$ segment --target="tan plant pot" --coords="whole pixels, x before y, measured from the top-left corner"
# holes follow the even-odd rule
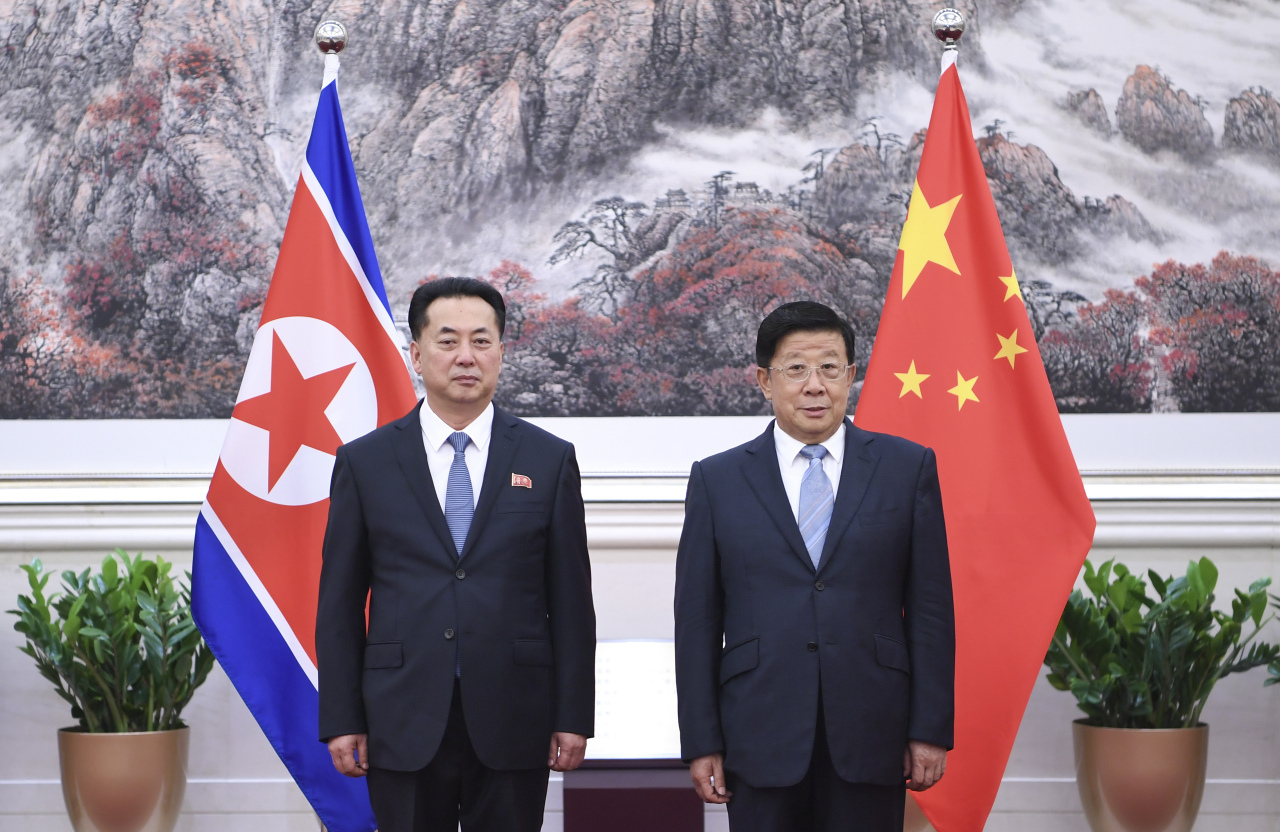
[[[1120,729],[1089,726],[1079,720],[1072,724],[1078,788],[1085,814],[1094,832],[1190,832],[1199,811],[1205,780],[1209,729],[1207,725],[1184,729]]]
[[[932,832],[933,828],[916,802],[908,791],[906,798],[904,817],[904,832]]]
[[[178,818],[185,790],[189,743],[189,728],[155,732],[90,734],[68,727],[58,732],[61,779],[65,803],[75,832],[172,832]]]

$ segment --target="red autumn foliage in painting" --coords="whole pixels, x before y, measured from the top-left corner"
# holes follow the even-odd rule
[[[225,416],[234,402],[242,368],[241,324],[256,320],[277,240],[247,227],[271,208],[257,202],[245,204],[248,191],[215,192],[201,176],[201,138],[209,113],[236,106],[235,90],[226,90],[226,59],[207,43],[194,42],[170,51],[155,69],[140,69],[91,100],[54,176],[56,185],[31,197],[35,235],[48,250],[64,252],[57,266],[38,274],[10,261],[0,266],[0,418],[187,417]],[[78,246],[68,246],[69,228],[92,230]]]
[[[79,258],[67,266],[65,281],[68,289],[66,299],[71,316],[95,330],[105,330],[122,313],[138,311],[145,299],[137,278],[141,264],[131,244],[127,233],[121,232],[109,245],[102,259],[89,261]]]
[[[1232,255],[1224,250],[1208,266],[1167,261],[1135,281],[1134,291],[1109,290],[1102,301],[1092,304],[1081,299],[1073,312],[1057,315],[1040,336],[1040,348],[1062,412],[1143,412],[1163,403],[1162,409],[1196,412],[1280,411],[1280,274],[1252,257]],[[1051,292],[1028,295],[1029,308],[1040,302],[1041,315],[1055,299]]]
[[[1150,409],[1153,377],[1152,366],[1142,334],[1146,313],[1144,301],[1133,291],[1107,290],[1101,302],[1080,304],[1074,321],[1047,330],[1040,338],[1039,347],[1061,412],[1142,412]]]
[[[720,225],[696,226],[655,263],[637,271],[628,283],[626,296],[613,317],[584,311],[602,306],[587,292],[556,303],[538,302],[529,273],[512,263],[504,263],[488,279],[501,288],[514,289],[520,322],[511,333],[501,396],[515,412],[545,415],[714,415],[762,413],[765,405],[753,382],[755,330],[761,317],[781,302],[811,297],[833,305],[854,322],[866,350],[878,322],[880,296],[871,267],[849,257],[793,213],[782,209],[727,210]]]
[[[1150,342],[1158,351],[1170,385],[1182,411],[1280,411],[1280,275],[1252,257],[1236,257],[1222,251],[1208,267],[1201,264],[1189,266],[1170,261],[1157,266],[1149,276],[1139,278],[1136,285],[1149,298],[1151,323]]]
[[[210,191],[188,153],[213,109],[237,92],[220,55],[199,41],[169,53],[160,72],[141,73],[89,106],[61,195],[33,198],[38,230],[53,249],[71,222],[93,222],[96,234],[60,262],[61,287],[0,263],[0,417],[204,417],[229,415],[265,289],[276,241],[261,232],[264,204]],[[856,334],[855,365],[864,369],[872,348],[905,208],[900,199],[854,201],[871,214],[841,213],[804,190],[775,195],[719,172],[695,195],[673,190],[651,205],[617,196],[600,199],[555,234],[548,268],[581,259],[587,276],[554,296],[526,265],[504,259],[487,276],[508,301],[507,361],[498,401],[522,416],[741,415],[768,412],[754,381],[754,341],[759,319],[784,301],[810,298],[829,304],[852,323]],[[1280,277],[1257,259],[1223,253],[1209,265],[1160,264],[1126,290],[1112,289],[1095,301],[1035,279],[1023,285],[1024,297],[1060,410],[1064,412],[1140,412],[1152,410],[1280,410]],[[863,181],[848,171],[827,183],[826,202]],[[93,213],[104,190],[115,189],[128,212]],[[865,164],[892,168],[896,155],[866,147]]]
[[[230,62],[211,45],[203,42],[193,42],[168,54],[165,60],[165,68],[181,82],[176,85],[174,94],[186,107],[199,110],[203,116],[207,110],[204,106],[218,91],[220,79],[224,78],[230,73]]]
[[[97,143],[110,150],[101,157],[108,162],[105,172],[107,178],[136,168],[143,160],[148,150],[156,148],[156,141],[160,128],[161,102],[158,93],[161,82],[160,72],[152,72],[131,80],[118,92],[90,105],[85,120]]]

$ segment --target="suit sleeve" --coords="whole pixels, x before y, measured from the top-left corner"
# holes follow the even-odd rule
[[[706,755],[725,751],[720,721],[718,673],[723,639],[723,607],[718,558],[710,505],[700,463],[694,463],[690,474],[685,503],[685,518],[677,554],[674,610],[677,693],[682,759],[687,762]]]
[[[909,646],[911,669],[911,700],[908,738],[951,749],[954,744],[954,717],[955,631],[951,576],[945,524],[935,453],[927,448],[916,482],[910,566],[905,596],[904,621]]]
[[[365,611],[370,582],[370,558],[365,520],[352,470],[344,448],[338,448],[332,479],[329,513],[323,545],[323,556],[316,624],[316,645],[319,681],[319,735],[322,742],[339,735],[367,733],[362,687],[363,655],[366,640]]]
[[[555,670],[555,709],[553,731],[594,736],[596,625],[591,586],[591,575],[580,474],[574,449],[570,446],[562,463],[556,490],[546,560],[546,578],[550,628]]]

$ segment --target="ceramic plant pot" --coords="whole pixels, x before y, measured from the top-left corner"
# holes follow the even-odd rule
[[[86,733],[74,728],[58,731],[61,780],[65,803],[75,832],[172,832],[178,818],[185,791],[190,729],[132,733]]]
[[[1209,731],[1208,725],[1182,729],[1128,729],[1093,727],[1076,720],[1073,732],[1078,788],[1085,814],[1094,832],[1190,832],[1197,817],[1204,789]]]

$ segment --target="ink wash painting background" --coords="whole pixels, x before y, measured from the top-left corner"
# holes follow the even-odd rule
[[[859,369],[869,357],[929,117],[941,51],[928,26],[937,3],[882,0],[454,0],[315,3],[279,0],[0,0],[0,419],[227,418],[235,401],[300,168],[322,70],[311,32],[327,16],[343,20],[351,34],[339,83],[355,162],[393,312],[403,322],[412,288],[431,277],[466,274],[495,282],[509,298],[507,361],[497,401],[517,414],[535,416],[753,415],[766,410],[752,380],[755,325],[778,303],[808,297],[833,305],[855,325]],[[998,0],[967,3],[960,66],[978,145],[1061,412],[1280,411],[1280,100],[1280,49],[1266,0]]]

